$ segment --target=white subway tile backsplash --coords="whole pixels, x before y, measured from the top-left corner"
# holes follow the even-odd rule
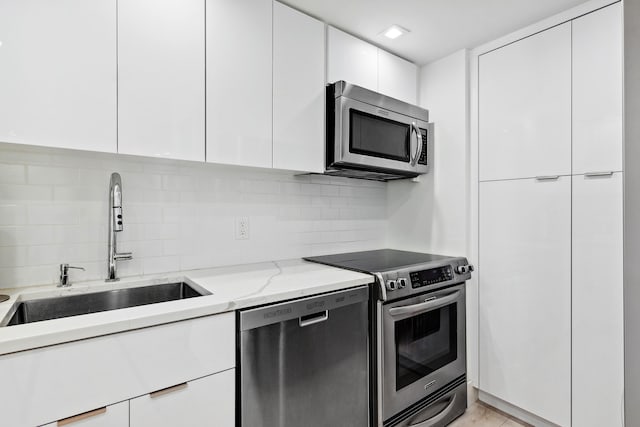
[[[118,272],[121,277],[193,269],[384,247],[387,236],[386,186],[382,183],[313,175],[294,175],[288,172],[104,154],[0,144],[0,288],[50,283],[57,281],[58,265],[65,262],[85,267],[87,272],[74,271],[73,281],[103,279],[106,273],[108,204],[107,197],[110,173],[115,172],[122,174],[124,231],[118,234],[119,251],[133,251],[133,260],[118,263]],[[235,240],[235,220],[240,217],[249,217],[250,239]]]
[[[74,224],[78,223],[78,211],[74,206],[65,204],[64,205],[52,204],[39,204],[35,205],[30,205],[27,207],[28,217],[28,223],[33,225],[58,224]]]
[[[51,201],[53,192],[52,188],[47,186],[34,185],[0,184],[0,197],[4,202],[25,201],[33,200],[34,201]]]
[[[26,183],[26,167],[21,164],[12,164],[0,163],[0,183],[5,184],[22,184]]]
[[[27,168],[27,182],[30,184],[57,185],[73,185],[78,183],[78,169],[69,168],[42,166],[30,165]]]
[[[21,246],[7,246],[3,247],[0,247],[0,268],[16,266],[16,267],[20,267],[28,265],[27,258],[27,247]]]
[[[180,261],[179,257],[173,256],[165,256],[161,257],[149,257],[143,259],[143,274],[153,274],[177,271],[181,270],[180,265]]]
[[[27,208],[26,204],[3,204],[4,200],[0,200],[0,226],[7,225],[16,225],[25,224],[27,221]]]

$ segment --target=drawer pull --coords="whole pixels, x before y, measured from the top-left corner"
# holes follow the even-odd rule
[[[178,384],[170,387],[155,391],[149,394],[150,398],[154,398],[180,390],[187,388],[188,384],[187,382],[183,382],[185,383]]]
[[[614,172],[612,171],[605,171],[601,172],[593,172],[585,173],[585,177],[605,177],[612,176]]]
[[[536,176],[535,179],[539,181],[545,181],[558,180],[560,176],[558,175],[551,175],[547,176]]]
[[[57,426],[60,427],[64,426],[83,420],[102,414],[106,413],[107,409],[106,407],[102,407],[88,412],[83,413],[70,417],[63,419],[57,421]]]

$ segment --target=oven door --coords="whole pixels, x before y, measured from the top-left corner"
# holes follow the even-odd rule
[[[382,342],[383,346],[382,369],[382,401],[383,419],[385,420],[440,389],[466,372],[465,292],[463,283],[462,284],[383,305],[382,314]]]
[[[334,160],[337,165],[344,164],[354,165],[365,168],[376,168],[403,172],[409,174],[423,174],[428,172],[428,165],[431,161],[430,149],[432,137],[432,124],[417,119],[342,96],[335,99],[336,105],[334,110],[338,112],[335,122],[335,135]]]

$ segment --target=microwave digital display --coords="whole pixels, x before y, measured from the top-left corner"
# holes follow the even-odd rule
[[[354,153],[400,161],[409,162],[410,158],[410,126],[385,118],[353,109],[349,112],[350,116],[349,143],[350,152]]]

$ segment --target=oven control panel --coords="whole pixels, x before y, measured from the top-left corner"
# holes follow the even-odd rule
[[[414,289],[442,282],[446,282],[454,278],[452,266],[448,265],[447,266],[412,272],[410,274],[411,285]]]

